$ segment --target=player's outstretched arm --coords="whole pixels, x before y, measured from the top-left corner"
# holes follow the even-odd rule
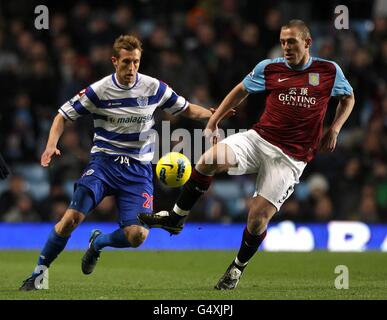
[[[353,109],[355,102],[355,98],[353,93],[349,96],[342,96],[338,105],[336,111],[335,117],[329,129],[323,136],[320,143],[320,151],[326,151],[333,152],[336,146],[337,138],[340,132],[342,127],[350,115]]]
[[[208,109],[207,109],[201,106],[190,103],[186,109],[182,114],[184,116],[193,119],[208,119],[215,113],[217,109],[212,107]],[[235,110],[231,108],[226,115],[226,117],[230,117],[234,115],[235,115]]]
[[[189,118],[194,119],[207,119],[211,117],[213,113],[212,109],[207,109],[201,106],[195,104],[189,103],[188,107],[180,114],[182,115]]]
[[[59,149],[57,149],[57,144],[59,140],[59,139],[63,133],[65,125],[65,121],[66,121],[63,116],[59,113],[58,113],[54,119],[50,130],[49,136],[46,147],[44,151],[41,156],[41,165],[44,167],[48,167],[49,163],[51,162],[52,156],[57,155],[59,156],[61,154]]]
[[[243,83],[241,82],[231,90],[228,94],[223,100],[218,109],[214,113],[209,120],[206,127],[206,135],[210,135],[217,131],[218,124],[221,120],[229,115],[230,111],[234,111],[235,113],[234,107],[238,107],[243,100],[247,97],[249,93],[245,89]]]
[[[239,106],[242,101],[248,96],[248,92],[246,91],[242,82],[241,82],[232,89],[223,100],[219,107],[216,110],[209,120],[209,124],[210,122],[216,125],[224,118],[228,116],[230,111],[235,107]]]

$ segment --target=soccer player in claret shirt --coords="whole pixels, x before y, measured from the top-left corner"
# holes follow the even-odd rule
[[[82,270],[84,274],[89,274],[94,270],[102,249],[107,246],[116,248],[137,247],[143,243],[148,234],[148,229],[140,224],[137,218],[139,210],[151,214],[153,197],[152,168],[151,162],[153,158],[156,133],[151,130],[154,124],[153,114],[158,107],[173,115],[180,114],[193,119],[207,119],[215,112],[189,102],[184,98],[178,95],[166,84],[152,77],[138,73],[142,51],[141,41],[132,36],[126,35],[118,37],[114,43],[112,61],[116,72],[91,85],[60,107],[51,128],[46,148],[41,157],[41,166],[47,167],[54,156],[60,155],[57,143],[64,130],[65,121],[73,121],[82,116],[92,115],[94,122],[94,144],[91,150],[91,159],[82,176],[75,184],[73,197],[68,209],[62,218],[51,231],[38,259],[37,266],[31,276],[24,281],[20,289],[25,291],[39,289],[38,277],[56,258],[65,247],[72,232],[99,203],[107,195],[115,195],[119,215],[118,219],[119,229],[109,234],[103,234],[98,229],[92,232],[89,242],[89,247],[82,259]]]
[[[353,91],[339,66],[334,62],[310,56],[310,49],[312,42],[310,31],[302,20],[292,20],[281,28],[280,43],[283,50],[283,57],[261,61],[224,99],[218,109],[209,120],[206,129],[215,134],[219,122],[230,108],[235,107],[251,93],[266,92],[265,109],[260,119],[249,131],[232,135],[216,144],[201,156],[189,180],[185,185],[172,211],[168,213],[164,211],[150,215],[139,214],[139,219],[150,227],[160,227],[174,234],[180,233],[189,212],[199,198],[209,187],[214,175],[219,172],[227,171],[231,174],[257,173],[256,188],[252,201],[238,254],[216,285],[215,289],[235,289],[246,266],[266,236],[267,225],[273,216],[292,193],[307,163],[312,160],[318,150],[332,152],[335,148],[339,132],[352,111],[355,102]],[[328,130],[323,135],[323,122],[330,96],[338,97],[339,101],[334,119]]]

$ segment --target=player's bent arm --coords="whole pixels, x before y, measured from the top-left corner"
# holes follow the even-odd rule
[[[217,124],[228,114],[231,109],[236,107],[240,105],[240,104],[248,95],[249,94],[244,87],[243,83],[241,82],[233,88],[223,100],[219,107],[216,111],[212,116],[210,120],[212,123]]]
[[[55,117],[51,126],[48,139],[45,150],[44,151],[41,157],[41,165],[45,167],[47,167],[50,162],[53,155],[60,155],[60,151],[57,148],[57,144],[60,138],[64,131],[66,119],[59,113],[55,116]]]
[[[340,100],[336,110],[335,118],[334,119],[331,126],[331,130],[335,132],[338,135],[342,127],[350,115],[353,109],[355,102],[355,98],[353,92],[352,95],[348,96],[344,96],[340,97]]]
[[[182,115],[189,118],[194,119],[207,119],[211,117],[212,115],[212,111],[201,106],[195,104],[189,103],[188,107],[180,114]]]
[[[59,140],[64,131],[65,123],[67,120],[61,115],[63,114],[58,113],[55,117],[51,126],[48,140],[47,145],[48,146],[52,147],[56,147]]]

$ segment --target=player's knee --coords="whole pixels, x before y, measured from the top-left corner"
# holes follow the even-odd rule
[[[71,209],[68,209],[62,218],[58,223],[55,228],[58,234],[63,236],[67,236],[71,234],[74,229],[83,221],[84,217],[85,216],[81,213]]]
[[[197,165],[196,168],[200,172],[205,174],[209,174],[214,175],[217,170],[217,164],[213,161],[214,160],[209,158],[211,157],[206,154],[208,153],[204,153],[199,160]]]
[[[130,226],[129,228],[125,228],[125,232],[127,239],[131,246],[131,247],[136,248],[140,246],[146,239],[149,231],[146,229],[142,227],[138,226]]]
[[[253,234],[256,235],[260,234],[262,231],[266,230],[269,221],[270,220],[265,217],[261,216],[255,216],[251,218],[249,218],[247,223],[249,231]]]
[[[248,218],[247,225],[248,223],[248,229],[254,234],[261,234],[265,229],[266,231],[267,226],[273,215],[274,214],[272,209],[270,208],[252,208],[249,213]]]
[[[233,160],[233,155],[229,153],[231,152],[225,144],[219,144],[214,146],[204,153],[201,157],[198,163],[199,170],[204,173],[213,174],[223,172],[227,170],[230,165],[232,165],[231,161]]]
[[[137,248],[138,247],[145,241],[146,237],[145,233],[141,231],[135,233],[130,235],[128,238],[129,243],[130,243],[133,248]]]

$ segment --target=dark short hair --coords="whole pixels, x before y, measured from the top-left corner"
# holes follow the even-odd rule
[[[137,49],[141,52],[142,52],[142,44],[140,40],[136,37],[131,35],[120,35],[115,41],[113,47],[113,56],[117,58],[119,58],[121,48],[130,51]]]
[[[286,24],[281,27],[281,29],[288,29],[294,27],[298,28],[299,29],[303,39],[310,38],[311,38],[311,35],[309,27],[307,26],[305,22],[299,19],[292,19]]]

